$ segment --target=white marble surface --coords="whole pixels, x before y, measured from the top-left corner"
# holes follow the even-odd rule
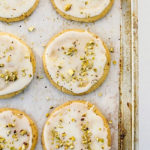
[[[139,0],[139,52],[140,70],[139,69],[140,77],[140,87],[139,91],[140,97],[140,135],[139,134],[140,140],[140,146],[139,150],[149,150],[150,148],[150,98],[149,100],[150,94],[150,52],[150,46],[149,42],[150,30],[150,11],[149,7],[150,5],[150,1],[148,0]]]

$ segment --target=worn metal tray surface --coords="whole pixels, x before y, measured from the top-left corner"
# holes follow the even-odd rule
[[[137,93],[138,87],[138,77],[137,34],[137,0],[115,0],[113,7],[107,16],[100,20],[94,23],[79,23],[66,20],[59,16],[52,7],[50,0],[40,0],[39,6],[31,16],[24,21],[8,24],[0,22],[0,31],[12,33],[20,37],[33,49],[36,59],[37,68],[35,78],[28,88],[21,94],[13,98],[6,100],[0,100],[0,107],[10,107],[22,110],[29,114],[37,124],[39,132],[39,139],[36,150],[42,150],[41,139],[42,128],[46,119],[45,114],[51,111],[49,106],[53,106],[55,107],[69,100],[73,100],[80,99],[89,101],[98,106],[101,111],[106,117],[110,124],[112,139],[112,150],[131,150],[138,149],[138,103],[138,97]],[[96,91],[84,96],[70,96],[59,91],[50,84],[44,73],[42,63],[42,55],[46,44],[53,35],[65,29],[69,29],[70,28],[79,28],[89,30],[99,35],[108,46],[108,48],[114,48],[114,53],[111,53],[112,61],[116,61],[117,65],[111,64],[110,72],[106,80],[101,87],[99,87]],[[32,26],[35,27],[35,31],[29,33],[28,28]],[[42,79],[37,78],[37,76],[45,77]],[[103,96],[98,96],[100,92]]]

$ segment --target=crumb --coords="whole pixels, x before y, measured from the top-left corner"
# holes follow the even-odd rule
[[[110,119],[109,124],[112,124],[112,120],[111,121]]]
[[[49,100],[50,100],[50,97],[47,96],[46,99]]]
[[[117,63],[116,59],[115,61],[114,59],[113,64],[116,65]]]
[[[97,95],[101,97],[103,94],[101,92]]]
[[[49,113],[48,112],[45,116],[48,118],[49,117]]]
[[[28,30],[29,32],[33,32],[35,29],[36,28],[32,26],[28,28]]]
[[[50,109],[53,109],[55,107],[51,106]]]
[[[112,48],[114,47],[110,48],[110,52],[113,53],[114,53],[114,48]]]

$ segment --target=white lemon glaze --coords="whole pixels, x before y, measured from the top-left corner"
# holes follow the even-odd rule
[[[104,46],[102,41],[98,38],[95,37],[90,33],[86,31],[84,32],[71,31],[67,31],[56,38],[50,43],[46,49],[45,54],[45,61],[47,69],[49,73],[49,74],[53,80],[55,82],[60,86],[61,86],[75,93],[81,93],[86,91],[91,88],[91,86],[95,84],[103,75],[105,66],[107,61],[106,54],[106,50]],[[88,74],[84,76],[80,76],[81,71],[81,67],[83,62],[84,61],[80,59],[86,57],[89,61],[89,63],[93,63],[92,69],[90,69],[86,71]],[[90,49],[89,52],[94,54],[87,56],[85,54],[85,48],[88,42],[92,42],[90,41],[94,41],[94,47],[91,51]],[[72,56],[64,54],[64,52],[67,52],[70,47],[73,47],[78,50]],[[70,73],[71,69],[75,71],[75,75],[70,77],[71,71]],[[83,81],[78,80],[78,81],[73,79],[75,76],[82,79]],[[59,70],[58,68],[59,66],[63,67]],[[62,76],[62,74],[65,78],[63,81]],[[64,51],[62,48],[63,46],[65,49]],[[80,84],[83,83],[83,86]],[[57,76],[59,73],[59,77]],[[96,71],[93,70],[96,69]]]
[[[75,140],[73,141],[74,149],[75,150],[86,150],[87,145],[82,143],[83,142],[83,138],[82,137],[84,133],[81,128],[82,128],[82,125],[87,124],[87,127],[90,134],[91,132],[91,136],[88,137],[91,141],[90,148],[93,150],[102,150],[102,147],[104,147],[104,150],[109,150],[111,146],[108,146],[108,141],[107,136],[108,138],[108,133],[107,129],[104,125],[103,119],[99,116],[94,113],[93,111],[93,107],[90,109],[88,109],[87,105],[82,103],[73,103],[60,109],[53,113],[47,121],[45,125],[43,130],[44,142],[46,149],[48,150],[50,149],[55,150],[58,143],[56,142],[57,140],[55,137],[53,142],[53,138],[52,131],[54,131],[58,133],[58,135],[63,142],[67,141],[67,140],[71,142],[73,140],[69,140],[72,136]],[[60,146],[59,150],[63,150],[65,148]],[[98,138],[103,140],[103,142],[97,141]],[[63,133],[65,133],[65,135],[63,138]]]
[[[31,55],[28,47],[22,43],[17,39],[7,34],[2,34],[4,35],[0,35],[0,65],[5,65],[2,67],[0,67],[0,95],[6,95],[20,90],[27,86],[31,81],[33,77],[33,68],[32,64],[30,60]],[[17,76],[18,76],[17,80],[13,81],[5,80],[6,76],[4,78],[3,76],[7,71],[12,72],[17,72]]]
[[[102,13],[106,8],[109,4],[111,0],[54,0],[55,5],[63,12],[65,12],[65,13],[74,17],[83,18],[91,17],[96,16]],[[67,11],[65,11],[65,6],[66,8],[68,4],[71,4],[71,8]]]
[[[19,17],[25,13],[29,11],[30,8],[32,8],[36,1],[37,0],[0,0],[0,17],[5,18],[12,18]]]
[[[21,147],[22,147],[24,143],[26,143],[28,144],[28,148],[25,150],[30,150],[32,145],[32,137],[33,137],[32,133],[32,129],[28,120],[23,114],[19,114],[19,113],[14,115],[12,111],[8,110],[7,110],[0,113],[0,139],[3,138],[5,139],[5,145],[2,141],[0,144],[4,146],[3,150],[10,150],[11,147],[13,147],[17,149],[17,150]],[[28,133],[22,136],[21,131],[25,131]],[[14,137],[13,139],[13,136],[15,132],[17,136],[17,141]],[[11,127],[12,124],[15,127]],[[7,127],[8,126],[10,127]]]

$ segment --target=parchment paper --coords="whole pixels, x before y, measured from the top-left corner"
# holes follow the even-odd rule
[[[110,124],[112,136],[112,150],[118,150],[118,117],[119,95],[119,68],[120,46],[120,16],[121,12],[120,7],[120,0],[115,0],[115,2],[112,9],[107,16],[100,20],[95,23],[78,23],[73,21],[69,21],[64,19],[57,14],[53,8],[49,0],[41,0],[38,7],[33,14],[24,21],[9,24],[0,22],[0,31],[4,32],[8,32],[14,34],[22,39],[32,48],[34,53],[36,57],[36,62],[37,66],[36,75],[34,79],[28,88],[21,94],[13,98],[6,100],[0,100],[0,107],[7,107],[16,108],[24,111],[31,116],[31,117],[36,123],[38,127],[39,133],[39,140],[37,145],[36,150],[41,150],[41,135],[43,126],[46,120],[45,114],[53,110],[48,109],[52,106],[56,107],[65,102],[69,100],[75,100],[80,99],[89,101],[96,105],[110,122],[112,119],[112,124]],[[53,35],[65,29],[70,29],[68,28],[73,28],[86,29],[97,34],[107,44],[109,48],[113,47],[115,52],[111,53],[112,59],[118,63],[116,65],[112,64],[110,70],[109,74],[105,82],[96,91],[84,96],[70,96],[63,93],[59,91],[54,87],[53,87],[45,76],[42,64],[42,56],[44,51],[44,47]],[[36,28],[33,32],[29,32],[28,28],[32,26]],[[36,77],[37,75],[45,77],[42,79],[37,79]],[[99,93],[102,93],[102,96],[99,96]]]

